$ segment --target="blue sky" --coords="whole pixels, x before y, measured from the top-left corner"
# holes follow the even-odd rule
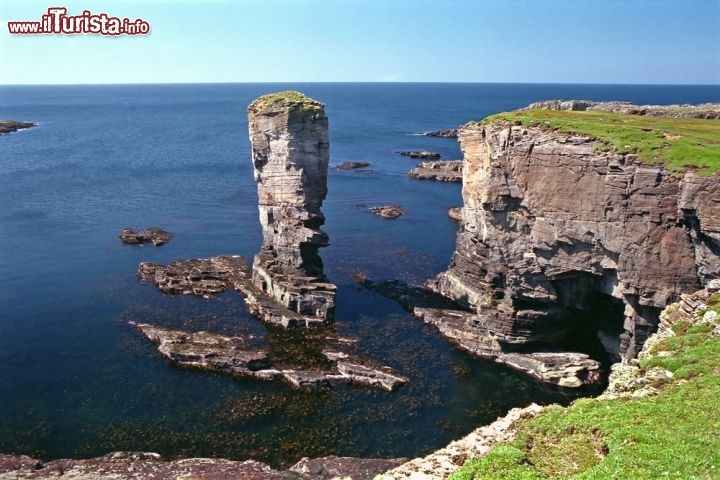
[[[255,0],[126,0],[110,1],[0,0],[0,84],[210,82],[422,81],[433,82],[506,82],[720,84],[720,0]],[[80,14],[85,9],[114,16],[145,19],[152,27],[148,36],[50,35],[26,36],[8,34],[7,21],[39,20],[50,6],[65,5],[70,14]]]

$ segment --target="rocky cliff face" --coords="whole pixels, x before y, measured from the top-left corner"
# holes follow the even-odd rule
[[[305,317],[320,322],[333,318],[335,286],[326,281],[318,249],[328,244],[328,237],[320,228],[325,220],[320,208],[327,193],[327,175],[329,160],[328,121],[322,104],[297,92],[284,92],[260,97],[248,107],[249,127],[255,179],[258,185],[259,211],[263,234],[263,244],[253,263],[253,281],[257,287],[279,303]]]
[[[533,127],[501,123],[469,124],[459,131],[459,141],[464,154],[462,228],[458,235],[456,250],[449,268],[430,284],[432,288],[476,313],[464,321],[463,330],[479,331],[476,341],[503,352],[541,350],[548,346],[579,342],[578,336],[600,334],[605,349],[616,358],[633,358],[658,324],[660,310],[684,293],[695,291],[710,279],[720,276],[720,182],[717,177],[699,177],[690,171],[679,177],[660,167],[641,164],[635,155],[601,153],[594,139]]]

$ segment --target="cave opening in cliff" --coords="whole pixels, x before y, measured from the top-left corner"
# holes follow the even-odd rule
[[[583,308],[575,310],[575,321],[570,330],[568,337],[569,342],[574,348],[584,352],[607,366],[620,360],[620,336],[623,332],[624,314],[624,303],[619,299],[598,291],[592,291],[585,297]]]
[[[620,360],[620,336],[624,332],[625,306],[623,301],[603,291],[601,278],[593,275],[581,275],[559,281],[553,282],[564,310],[563,316],[566,320],[566,333],[562,346],[570,350],[586,353],[607,367]]]

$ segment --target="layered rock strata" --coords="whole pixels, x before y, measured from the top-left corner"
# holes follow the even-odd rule
[[[417,312],[456,338],[461,336],[466,347],[490,358],[502,358],[497,354],[542,351],[567,342],[581,343],[589,322],[596,331],[610,325],[622,332],[618,338],[606,338],[605,347],[614,358],[632,359],[658,324],[660,310],[683,294],[695,290],[708,279],[720,276],[720,182],[717,177],[699,177],[689,170],[680,179],[660,166],[649,166],[639,162],[636,155],[602,152],[596,139],[544,129],[498,122],[487,124],[470,123],[458,132],[464,159],[462,228],[457,237],[456,251],[448,269],[428,284],[432,289],[458,302],[471,313],[443,316],[443,312]]]
[[[322,352],[326,360],[326,368],[322,369],[283,368],[275,366],[267,350],[249,347],[242,337],[229,337],[207,332],[192,333],[164,328],[147,324],[133,323],[135,327],[150,340],[158,345],[159,352],[174,363],[181,366],[222,372],[235,376],[267,381],[282,380],[296,388],[317,388],[346,383],[393,391],[406,383],[407,379],[394,373],[387,367],[373,367],[361,364],[346,353],[335,349],[327,349]]]
[[[328,237],[320,228],[324,223],[321,205],[327,194],[327,176],[329,160],[328,121],[322,104],[297,92],[284,92],[259,97],[248,108],[249,130],[255,179],[258,185],[259,213],[263,236],[261,251],[254,257],[252,279],[256,287],[266,295],[286,308],[304,317],[306,326],[333,319],[336,286],[326,280],[318,248],[328,245]]]
[[[141,280],[154,283],[163,293],[175,295],[192,295],[209,298],[222,293],[227,290],[235,290],[243,295],[248,309],[251,314],[269,324],[286,328],[291,327],[309,327],[317,322],[316,317],[307,317],[282,305],[256,287],[252,279],[252,273],[244,257],[233,255],[226,255],[202,259],[177,260],[166,266],[150,262],[142,262],[138,269],[138,275]]]
[[[407,174],[412,178],[423,180],[432,180],[450,182],[462,183],[462,169],[463,163],[460,159],[453,161],[445,161],[423,162]]]

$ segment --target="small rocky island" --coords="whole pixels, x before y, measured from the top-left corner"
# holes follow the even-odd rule
[[[12,133],[21,130],[30,128],[36,126],[36,124],[32,122],[27,122],[11,120],[0,120],[0,135]]]

